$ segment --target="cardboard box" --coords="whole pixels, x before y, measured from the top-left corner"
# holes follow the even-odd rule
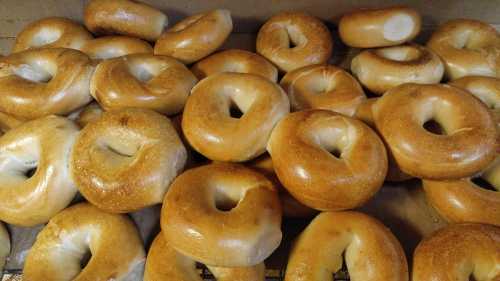
[[[331,63],[347,67],[352,56],[356,51],[343,47],[336,36],[335,23],[343,13],[354,9],[406,5],[416,8],[423,16],[423,31],[416,42],[424,43],[433,29],[439,24],[450,19],[459,18],[479,19],[500,28],[500,0],[457,1],[449,0],[436,1],[430,0],[405,0],[401,1],[393,0],[258,0],[249,1],[217,0],[206,1],[202,0],[146,0],[146,2],[164,11],[169,16],[169,26],[188,15],[216,8],[225,8],[231,10],[234,24],[234,31],[222,49],[232,48],[255,49],[255,36],[261,24],[272,15],[282,10],[294,10],[305,11],[326,21],[336,41],[336,47]],[[421,193],[419,181],[410,181],[400,184],[386,184],[376,197],[361,209],[381,220],[395,233],[402,243],[409,258],[423,234],[443,226],[445,222],[434,212],[430,211]],[[27,24],[38,19],[51,16],[67,17],[81,22],[85,0],[0,0],[0,53],[5,55],[9,53],[17,33]],[[9,226],[12,243],[12,253],[5,267],[6,271],[13,273],[21,271],[24,259],[36,235],[42,226],[27,228]],[[277,252],[266,262],[271,274],[278,280],[283,273],[283,269],[286,264],[288,249],[294,237],[307,225],[307,221],[286,220],[284,224],[285,234],[283,244]],[[159,229],[159,205],[130,214],[140,229],[147,248]],[[423,229],[416,229],[412,223],[419,220],[429,220]],[[20,280],[8,278],[20,278],[9,274],[4,276],[4,280]]]

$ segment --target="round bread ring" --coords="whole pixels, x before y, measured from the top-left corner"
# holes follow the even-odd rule
[[[491,225],[467,223],[468,224],[453,224],[436,232],[432,236],[421,241],[414,253],[413,262],[412,281],[420,281],[436,280],[443,281],[470,280],[483,280],[494,281],[499,280],[500,276],[500,228]]]
[[[0,219],[8,223],[23,226],[32,226],[46,222],[53,216],[70,204],[77,192],[77,189],[69,171],[69,156],[78,133],[78,128],[74,123],[64,117],[48,116],[25,123],[9,131],[0,138]],[[36,169],[30,177],[28,173],[34,169]]]
[[[196,77],[188,70],[186,66],[174,59],[166,56],[155,56],[151,54],[134,54],[103,61],[97,66],[90,84],[90,93],[97,100],[104,110],[108,110],[130,108],[144,108],[154,110],[160,113],[168,115],[176,114],[182,111],[191,90],[197,81]]]
[[[154,46],[154,55],[167,55],[175,58],[187,64],[197,61],[209,55],[219,48],[229,36],[233,27],[230,10],[221,9],[211,11],[193,15],[184,19],[163,33]]]
[[[457,88],[446,85],[423,85],[408,83],[389,90],[373,106],[374,119],[378,130],[387,144],[402,171],[410,175],[425,179],[441,180],[467,177],[487,167],[496,158],[497,138],[496,126],[491,115],[485,105],[471,95]],[[424,124],[431,120],[437,121],[445,134],[439,135],[429,132],[424,128]]]
[[[257,52],[268,59],[278,67],[280,71],[288,72],[301,67],[314,64],[324,64],[330,59],[333,47],[333,41],[329,31],[322,21],[305,13],[297,12],[281,12],[268,20],[260,29],[257,36],[256,47]]]
[[[81,194],[91,203],[108,212],[123,213],[138,210],[147,206],[162,202],[164,196],[171,182],[183,168],[186,161],[186,150],[174,129],[169,119],[153,111],[141,109],[129,109],[125,110],[105,112],[99,120],[87,124],[82,130],[73,148],[71,163],[71,172]]]
[[[104,37],[96,38],[96,39],[87,41],[82,48],[82,52],[86,53],[91,59],[109,59],[123,56],[131,54],[152,54],[153,50],[152,46],[147,42],[136,38],[124,36],[106,36]]]
[[[161,213],[161,229],[173,248],[184,255],[207,265],[215,265],[219,267],[245,267],[257,265],[262,262],[277,248],[281,241],[281,209],[278,194],[271,182],[264,176],[253,170],[237,164],[225,163],[215,163],[188,170],[175,179],[165,197]]]
[[[69,19],[58,17],[49,17],[33,22],[28,25],[17,35],[12,52],[14,53],[34,48],[67,48],[80,50],[85,43],[93,38],[91,34],[82,26],[75,22]]]
[[[164,29],[168,24],[168,19],[166,15],[160,11],[146,4],[134,1],[126,0],[92,0],[85,6],[84,17],[84,21],[85,25],[92,33],[101,35],[104,34],[120,34],[139,38],[150,41],[154,41],[159,38]]]
[[[0,111],[21,119],[34,119],[52,114],[65,115],[90,102],[91,98],[89,88],[90,81],[94,68],[90,59],[84,54],[76,50],[57,48],[49,49],[29,50],[13,54],[0,59],[0,105]]]
[[[8,131],[23,124],[26,120],[14,117],[14,116],[1,112],[0,113],[0,135],[2,135]]]
[[[432,35],[430,39],[427,43],[427,47],[432,50],[441,57],[445,65],[445,76],[451,80],[473,75],[500,77],[500,38],[498,32],[491,26],[478,20],[456,19],[447,22],[440,26]]]
[[[423,184],[428,200],[439,213],[450,222],[473,222],[490,224],[500,226],[500,157],[497,157],[496,161],[489,167],[474,177],[480,177],[490,183],[495,190],[487,190],[475,184],[470,177],[456,180],[440,181],[423,180]]]
[[[344,259],[348,269],[351,280],[382,281],[407,281],[409,277],[407,262],[402,247],[389,229],[375,219],[358,212],[324,212],[317,216],[298,237],[291,251],[284,281],[308,281],[331,280],[333,274],[340,270]]]
[[[259,75],[272,81],[272,82],[276,82],[278,78],[278,72],[275,66],[261,56],[257,54],[248,51],[236,49],[231,49],[216,53],[196,63],[191,69],[191,70],[200,80],[210,75],[221,72],[228,72],[247,73]]]
[[[267,149],[272,158],[276,174],[283,185],[295,198],[305,205],[318,210],[335,210],[350,209],[360,206],[371,198],[381,187],[387,172],[387,155],[384,145],[376,133],[361,121],[326,110],[308,110],[289,114],[281,120],[273,131],[269,140]],[[338,158],[332,155],[329,151],[337,151],[341,153]]]
[[[305,109],[325,109],[340,113],[349,116],[353,116],[357,107],[366,97],[358,81],[348,73],[340,68],[330,65],[312,65],[299,68],[287,73],[282,79],[280,84],[288,95],[290,102],[292,111],[297,111]]]
[[[0,278],[4,277],[3,276],[3,270],[11,250],[11,246],[9,234],[4,224],[0,222]]]
[[[271,157],[267,153],[247,163],[247,166],[259,172],[268,178],[272,182],[279,192],[280,200],[284,217],[295,218],[310,218],[317,214],[317,211],[304,205],[295,199],[283,186],[279,181],[275,173]]]
[[[357,48],[369,48],[393,46],[407,42],[415,38],[419,33],[421,29],[421,16],[416,10],[408,7],[391,7],[380,9],[365,9],[352,12],[347,14],[342,17],[339,23],[339,34],[341,39],[346,45]]]
[[[167,241],[161,231],[154,240],[151,246],[147,257],[145,269],[144,281],[203,281],[196,269],[196,261],[189,258],[175,251]],[[265,265],[261,263],[251,267],[236,267],[230,268],[206,266],[214,276],[217,281],[265,281]]]
[[[88,123],[94,122],[98,120],[102,115],[104,111],[99,105],[97,102],[91,102],[91,103],[87,105],[68,115],[68,119],[75,121],[80,127],[81,128],[85,127]]]
[[[372,110],[373,106],[378,99],[379,98],[368,98],[361,102],[361,103],[357,108],[354,117],[362,121],[368,125],[378,133],[377,129],[375,125],[373,114]],[[390,149],[387,149],[388,163],[388,169],[387,174],[385,180],[391,182],[399,182],[409,180],[413,177],[401,171]]]
[[[375,94],[382,95],[388,90],[399,85],[406,83],[429,84],[435,84],[440,82],[444,73],[444,66],[439,57],[427,48],[414,44],[410,44],[363,51],[354,58],[351,63],[351,71],[365,87]]]
[[[182,127],[184,134],[193,148],[210,159],[220,161],[245,161],[253,158],[265,152],[266,145],[272,130],[278,121],[289,112],[289,103],[286,95],[279,85],[257,75],[237,73],[218,73],[207,77],[198,83],[192,90],[183,112]],[[231,107],[237,107],[244,114],[238,119],[231,117],[230,112]]]
[[[80,203],[64,210],[51,219],[38,235],[34,244],[29,252],[24,265],[23,274],[23,280],[28,281],[51,280],[121,280],[131,272],[136,266],[140,266],[144,261],[145,255],[142,242],[138,232],[132,221],[125,216],[106,213],[87,203]],[[86,266],[82,270],[80,262],[88,251],[92,255]]]

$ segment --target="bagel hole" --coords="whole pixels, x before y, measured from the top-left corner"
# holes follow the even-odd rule
[[[216,209],[223,212],[228,212],[230,211],[238,205],[239,201],[235,200],[230,195],[225,193],[218,189],[216,189],[214,196],[214,201]]]
[[[37,33],[36,33],[31,42],[31,46],[35,47],[39,47],[50,44],[56,41],[61,37],[61,33],[60,30],[55,29],[43,28]]]
[[[418,59],[421,55],[421,53],[417,48],[410,46],[399,46],[395,47],[392,47],[379,49],[375,51],[378,55],[384,58],[395,61],[404,62],[410,61]]]
[[[89,248],[87,248],[85,252],[83,254],[80,259],[80,268],[85,268],[89,262],[92,256],[92,254]]]
[[[32,167],[34,168],[31,168],[25,171],[24,174],[27,179],[31,178],[36,172],[37,171],[37,167]]]
[[[338,148],[335,147],[335,148],[329,150],[330,154],[335,157],[340,159],[341,157],[342,159],[342,151]]]
[[[229,115],[231,118],[240,119],[244,114],[240,108],[233,102],[232,102],[229,108]]]
[[[286,31],[288,38],[288,48],[292,49],[300,46],[304,44],[303,43],[307,41],[307,40],[301,31],[300,31],[294,26],[286,26]]]
[[[27,64],[23,64],[16,68],[12,71],[18,76],[22,77],[22,78],[33,82],[40,83],[47,83],[51,81],[53,77],[52,73],[48,69],[54,68],[53,66],[49,65],[45,62],[40,62],[35,65]]]
[[[440,123],[435,120],[432,119],[427,121],[423,124],[423,128],[429,132],[433,134],[440,135],[445,135],[446,133],[444,129],[441,125]]]
[[[137,79],[142,82],[145,83],[149,81],[155,76],[153,72],[145,65],[141,64],[142,65],[138,65],[134,64],[136,65],[129,65],[129,69],[131,74]]]
[[[333,273],[332,281],[346,281],[350,280],[348,269],[345,257],[345,252],[343,252],[342,255],[342,265],[340,269],[336,272]]]
[[[215,280],[214,276],[213,275],[208,268],[204,264],[197,262],[196,263],[196,268],[198,273],[202,279],[203,280]]]
[[[499,189],[498,189],[492,184],[485,179],[481,177],[476,177],[471,179],[471,182],[481,188],[484,189],[492,191],[500,191]]]
[[[125,149],[116,148],[108,144],[107,146],[106,144],[106,149],[115,154],[122,157],[128,157],[126,158],[133,157],[135,153],[136,152],[132,152],[132,150],[127,150],[129,151],[123,150]]]

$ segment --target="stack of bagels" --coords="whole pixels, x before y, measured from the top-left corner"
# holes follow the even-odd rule
[[[23,277],[25,281],[82,280],[200,281],[200,268],[205,267],[217,281],[265,281],[267,259],[290,237],[282,221],[305,221],[309,224],[293,241],[290,251],[278,253],[289,257],[282,278],[286,281],[323,281],[347,277],[354,281],[412,281],[500,280],[500,36],[493,27],[480,21],[464,19],[450,20],[439,26],[424,46],[413,42],[423,28],[420,14],[409,6],[356,11],[343,15],[338,24],[338,33],[343,44],[357,50],[348,70],[328,64],[338,45],[324,22],[310,14],[297,11],[280,12],[266,21],[257,33],[255,52],[237,49],[219,50],[234,29],[230,11],[223,9],[207,11],[187,17],[169,28],[167,15],[152,6],[129,0],[90,0],[84,10],[84,26],[69,19],[54,17],[31,22],[18,34],[11,54],[0,58],[0,220],[8,224],[27,227],[45,224],[24,260]],[[389,205],[416,229],[424,229],[409,254],[385,221],[365,212],[368,206]],[[162,203],[158,234],[147,248],[129,213],[141,210]],[[414,199],[392,197],[390,202],[377,201],[384,183],[409,181],[422,183],[423,205],[406,204]],[[9,256],[10,242],[7,232],[0,224],[0,264]],[[431,211],[447,223],[428,228],[432,221],[416,214]],[[138,268],[141,275],[129,279]]]

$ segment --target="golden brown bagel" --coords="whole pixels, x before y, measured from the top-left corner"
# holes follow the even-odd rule
[[[367,89],[378,95],[382,95],[388,90],[404,83],[431,84],[439,83],[443,77],[444,67],[439,57],[427,48],[414,44],[410,44],[363,51],[354,58],[351,63],[351,71]]]
[[[280,84],[287,93],[290,101],[292,111],[297,111],[305,109],[325,109],[334,111],[349,116],[353,116],[357,107],[366,97],[358,81],[348,73],[340,68],[330,65],[312,65],[296,69],[286,74],[282,79]]]
[[[0,219],[11,224],[29,226],[47,222],[50,218],[67,206],[75,196],[77,190],[69,170],[69,156],[78,133],[78,128],[74,123],[64,117],[48,116],[33,121],[27,122],[9,131],[0,138]]]
[[[0,113],[0,135],[1,135],[14,128],[17,127],[25,122],[26,122],[26,120],[21,118],[17,118],[11,115],[1,112]]]
[[[411,40],[417,36],[421,28],[421,15],[415,10],[408,7],[389,7],[391,8],[373,9],[367,9],[355,11],[347,14],[342,17],[339,23],[339,33],[342,41],[349,46],[359,48],[370,48],[392,46],[398,45]]]
[[[393,235],[382,223],[364,214],[356,212],[324,212],[317,216],[300,235],[291,251],[286,271],[285,281],[322,281],[331,280],[333,275],[342,268],[343,261],[345,261],[351,280],[380,281],[405,281],[409,280],[408,267],[403,250],[397,239]]]
[[[150,41],[155,41],[161,34],[163,30],[168,24],[168,19],[166,15],[160,11],[146,4],[134,1],[126,0],[92,0],[85,6],[84,17],[84,22],[86,27],[94,34],[120,34],[139,38]]]
[[[194,87],[184,109],[182,121],[182,128],[185,135],[192,147],[205,156],[213,160],[224,161],[245,161],[253,158],[265,152],[265,148],[271,131],[278,121],[289,112],[289,103],[285,93],[278,85],[260,76],[250,74],[232,73],[218,73],[205,78]],[[231,117],[231,108],[237,107],[243,114],[240,118]]]
[[[132,221],[125,216],[106,213],[87,203],[81,203],[64,210],[51,219],[37,236],[36,240],[25,261],[23,272],[23,280],[30,281],[51,280],[55,281],[72,280],[78,281],[91,280],[121,280],[144,261],[145,255],[142,242],[138,232]],[[90,253],[91,257],[86,266],[81,269],[81,262],[86,253]]]
[[[91,101],[89,86],[90,77],[94,69],[89,58],[84,54],[76,50],[57,48],[52,49],[45,49],[29,50],[13,54],[0,59],[0,111],[21,119],[33,119],[52,114],[65,115],[86,104]]]
[[[413,176],[428,179],[440,180],[467,177],[485,168],[496,158],[497,138],[496,126],[486,106],[476,98],[464,91],[447,85],[421,85],[408,83],[394,88],[383,95],[375,104],[373,108],[374,119],[378,130],[383,137],[402,171]],[[436,134],[424,128],[429,121],[437,122],[441,128],[441,134]]]
[[[474,177],[480,177],[490,184],[493,190],[485,189],[475,184],[471,178],[466,178],[454,180],[438,181],[424,180],[423,183],[428,200],[439,213],[448,220],[452,222],[470,222],[485,223],[500,226],[500,157],[497,157],[496,161],[489,167]]]
[[[237,164],[225,163],[216,163],[187,170],[175,179],[164,199],[161,216],[161,228],[166,238],[175,250],[190,258],[208,265],[215,265],[221,267],[232,267],[253,266],[259,264],[275,250],[280,243],[282,235],[280,230],[281,218],[281,209],[278,194],[271,182],[264,176],[253,170]]]
[[[196,262],[193,260],[175,251],[170,244],[165,238],[161,231],[154,240],[151,246],[147,257],[145,269],[144,281],[203,281],[196,269]],[[265,265],[262,263],[251,267],[242,267],[230,268],[207,266],[217,281],[265,281]]]
[[[228,72],[247,73],[259,75],[272,81],[272,82],[276,82],[278,78],[278,72],[275,66],[261,56],[257,54],[248,51],[236,49],[231,49],[216,53],[196,63],[191,69],[191,70],[200,80],[210,75],[221,72]]]
[[[301,67],[314,64],[321,64],[326,63],[331,56],[333,47],[332,37],[327,27],[318,19],[305,13],[297,12],[281,12],[268,20],[260,29],[257,36],[256,47],[257,52],[268,59],[276,65],[280,71],[288,72]]]
[[[267,149],[272,159],[276,173],[280,181],[287,190],[302,203],[317,210],[338,210],[355,208],[366,202],[380,189],[387,172],[387,157],[384,145],[375,132],[362,122],[327,110],[308,110],[289,114],[281,120],[271,134]],[[335,152],[340,152],[339,157],[331,154]]]
[[[432,35],[430,39],[427,43],[427,46],[443,59],[445,66],[445,75],[451,80],[457,79],[466,76],[474,75],[500,77],[500,38],[498,32],[491,26],[478,20],[456,19],[447,22],[440,26]]]
[[[421,241],[414,254],[412,278],[413,281],[424,281],[437,280],[441,281],[474,280],[497,281],[500,277],[500,228],[491,225],[471,224],[459,224],[451,225],[435,233],[430,237]]]
[[[80,50],[85,43],[93,38],[91,34],[82,26],[75,22],[69,19],[57,17],[50,17],[33,22],[28,25],[17,35],[12,52],[14,53],[34,48],[68,48]]]
[[[193,15],[184,19],[163,33],[154,46],[154,53],[157,55],[167,55],[175,58],[187,64],[197,61],[207,56],[212,53],[220,47],[231,33],[233,27],[231,15],[229,10],[219,9]]]
[[[71,171],[79,190],[88,201],[102,209],[111,212],[128,212],[140,209],[161,202],[171,182],[183,168],[186,160],[186,151],[169,119],[153,111],[141,109],[129,109],[125,110],[105,112],[99,120],[87,124],[82,130],[74,146],[71,162]]]
[[[99,105],[97,102],[91,102],[91,103],[81,108],[74,112],[69,115],[68,116],[69,119],[75,121],[81,128],[85,127],[88,123],[94,122],[100,118],[104,111]]]
[[[129,108],[133,107],[151,109],[163,114],[172,115],[181,112],[188,96],[192,88],[196,83],[197,79],[183,64],[172,58],[165,56],[155,56],[151,54],[134,54],[103,61],[97,66],[90,83],[90,90],[91,94],[105,110]]]
[[[309,218],[317,214],[317,211],[304,205],[298,201],[292,196],[288,192],[282,185],[276,175],[274,169],[271,157],[267,153],[249,162],[247,162],[247,166],[257,171],[265,176],[272,182],[279,192],[280,200],[284,217],[299,218]]]
[[[4,224],[0,223],[0,278],[4,277],[3,276],[3,272],[4,266],[9,255],[11,250],[11,246],[9,234]]]
[[[360,105],[357,108],[354,117],[364,122],[368,125],[378,133],[376,126],[375,126],[373,114],[372,110],[373,106],[378,99],[379,98],[370,98],[362,101]],[[401,171],[391,151],[392,150],[387,150],[388,162],[388,169],[385,181],[396,182],[405,181],[413,177]]]
[[[104,37],[96,38],[96,39],[87,41],[83,46],[81,50],[85,53],[92,59],[109,59],[131,54],[141,54],[146,53],[153,54],[153,49],[149,43],[145,41],[136,38],[124,36],[106,36]]]

